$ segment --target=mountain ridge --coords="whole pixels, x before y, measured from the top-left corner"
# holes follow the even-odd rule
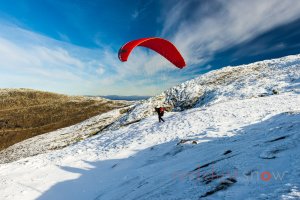
[[[0,150],[1,150],[31,137],[76,124],[86,119],[108,111],[117,108],[128,106],[131,103],[124,101],[114,101],[98,97],[71,96],[49,92],[23,88],[21,89],[10,89],[6,88],[4,89],[0,89],[0,95],[1,99],[0,104]]]
[[[279,90],[291,91],[294,89],[298,91],[300,89],[296,87],[292,87],[288,89],[283,88],[290,83],[297,83],[298,79],[292,76],[299,77],[299,72],[300,54],[269,60],[261,61],[250,64],[232,67],[231,66],[216,70],[211,71],[198,77],[173,87],[158,95],[147,100],[145,100],[138,104],[126,115],[119,120],[112,126],[117,128],[121,125],[140,120],[145,117],[155,114],[154,107],[163,105],[169,107],[175,111],[180,111],[191,108],[208,105],[233,99],[256,98],[262,96],[266,96],[282,92]],[[232,90],[235,85],[237,90],[233,92]],[[251,87],[255,89],[250,91]],[[278,76],[278,78],[272,76]]]

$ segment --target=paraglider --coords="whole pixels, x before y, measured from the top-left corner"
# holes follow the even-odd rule
[[[147,38],[143,38],[131,41],[122,46],[119,51],[118,56],[120,60],[120,61],[125,62],[135,47],[140,46],[148,48],[158,53],[164,57],[177,67],[181,69],[186,66],[184,59],[180,53],[174,45],[170,42],[169,41],[162,38],[154,37],[151,37]]]

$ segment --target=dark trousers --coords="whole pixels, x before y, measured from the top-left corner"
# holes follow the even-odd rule
[[[158,115],[159,121],[160,122],[165,122],[161,115]]]

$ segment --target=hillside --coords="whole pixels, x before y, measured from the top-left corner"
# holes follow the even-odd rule
[[[185,82],[177,86],[171,88],[159,95],[140,102],[141,103],[136,104],[132,110],[113,124],[111,127],[112,130],[117,129],[121,126],[135,122],[155,114],[154,107],[163,105],[174,111],[181,111],[192,108],[205,107],[218,103],[229,101],[264,97],[287,92],[291,92],[300,93],[299,82],[300,72],[299,68],[300,62],[300,55],[294,55],[277,59],[261,61],[247,65],[225,67],[219,70],[211,71],[194,79]]]
[[[41,200],[56,199],[128,200],[139,199],[147,200],[156,199],[175,199],[179,200],[196,199],[300,199],[300,131],[300,54],[277,59],[264,61],[242,66],[222,68],[208,73],[174,87],[157,96],[140,102],[123,111],[115,110],[106,115],[99,115],[74,126],[56,131],[55,135],[69,133],[74,130],[79,131],[103,122],[103,117],[114,122],[96,135],[61,149],[3,164],[0,164],[0,199],[37,199]],[[166,105],[170,111],[164,116],[166,123],[158,123],[152,108],[157,105]],[[13,146],[22,149],[27,140]],[[35,150],[34,143],[39,137],[34,137],[30,143]]]
[[[113,101],[102,98],[98,98],[74,96],[69,96],[47,92],[24,89],[0,89],[0,138],[0,150],[8,147],[16,143],[32,137],[38,135],[75,124],[91,117],[111,110],[117,108],[123,107],[128,105],[128,102],[122,101]]]

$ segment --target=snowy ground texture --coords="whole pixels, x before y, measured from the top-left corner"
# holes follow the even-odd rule
[[[85,199],[89,200],[150,199],[265,199],[300,199],[300,55],[265,61],[239,67],[229,67],[209,73],[170,89],[161,95],[139,103],[130,112],[119,119],[105,131],[95,136],[62,149],[0,165],[0,199],[37,199],[41,200],[52,199]],[[164,104],[179,112],[168,112],[164,117],[167,122],[159,124],[156,116],[152,115],[154,105]]]

